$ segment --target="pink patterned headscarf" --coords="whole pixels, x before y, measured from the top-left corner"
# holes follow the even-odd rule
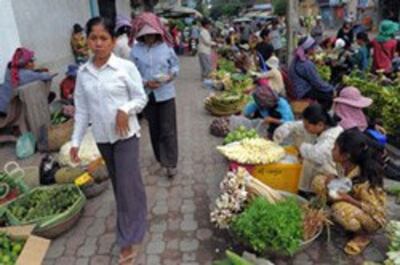
[[[12,58],[11,63],[11,71],[10,69],[11,77],[11,83],[13,87],[15,87],[19,86],[20,79],[19,76],[19,69],[24,68],[34,57],[34,52],[28,49],[21,47],[16,49]]]
[[[135,18],[132,22],[132,36],[131,43],[135,39],[137,35],[144,26],[147,25],[154,29],[158,34],[160,34],[163,40],[168,46],[172,47],[173,45],[173,40],[171,36],[166,29],[162,23],[159,17],[153,13],[149,12],[144,12],[139,15],[135,17]]]
[[[341,118],[340,125],[343,129],[349,129],[357,127],[359,130],[363,131],[367,129],[368,125],[367,119],[361,108],[354,107],[347,104],[339,103],[335,103],[334,106],[334,110],[335,114]]]

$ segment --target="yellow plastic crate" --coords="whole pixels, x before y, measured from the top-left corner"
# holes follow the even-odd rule
[[[274,164],[262,165],[257,165],[251,170],[251,174],[256,178],[265,184],[272,188],[286,191],[294,193],[298,193],[298,186],[301,173],[302,169],[302,164],[292,164],[272,163]],[[284,148],[288,154],[294,155],[298,154],[297,150],[293,147]]]

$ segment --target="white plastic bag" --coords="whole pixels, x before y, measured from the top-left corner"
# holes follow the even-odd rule
[[[87,166],[91,161],[95,160],[101,156],[96,143],[90,129],[89,129],[85,135],[80,147],[79,151],[79,155],[81,162],[80,166]],[[72,145],[70,141],[69,143],[64,144],[60,150],[58,157],[58,161],[61,165],[74,167],[78,165],[72,162],[70,156],[70,150]]]

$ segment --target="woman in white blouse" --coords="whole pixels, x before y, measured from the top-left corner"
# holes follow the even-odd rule
[[[133,264],[138,252],[138,246],[143,240],[146,230],[146,217],[147,213],[145,189],[143,184],[138,161],[140,128],[136,115],[146,106],[147,99],[139,72],[132,62],[119,58],[112,53],[115,43],[115,38],[113,33],[114,25],[106,19],[99,17],[88,20],[87,27],[88,44],[94,55],[92,59],[82,66],[78,73],[74,100],[76,108],[74,132],[72,138],[72,146],[70,153],[73,161],[79,162],[78,151],[81,142],[90,121],[94,136],[100,151],[105,161],[112,181],[117,207],[117,243],[121,249],[119,264]]]
[[[317,104],[313,104],[306,108],[303,113],[303,121],[289,122],[285,123],[276,129],[274,133],[274,141],[281,143],[290,136],[292,136],[299,148],[300,154],[303,159],[303,170],[299,186],[300,191],[305,195],[311,191],[311,183],[314,177],[320,174],[333,175],[337,175],[336,168],[336,164],[333,160],[332,155],[332,151],[336,139],[343,130],[341,126],[338,125],[336,118],[332,117],[325,111],[321,105]]]

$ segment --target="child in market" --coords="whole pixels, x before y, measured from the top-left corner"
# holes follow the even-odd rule
[[[75,86],[78,67],[77,65],[69,65],[68,68],[67,72],[65,74],[66,76],[62,81],[60,85],[60,94],[62,99],[69,101],[72,103]]]
[[[336,141],[332,152],[332,156],[338,167],[338,177],[319,176],[315,177],[312,185],[319,198],[327,199],[332,202],[331,207],[334,221],[340,225],[347,231],[354,233],[354,237],[346,244],[344,251],[350,255],[358,255],[365,249],[370,242],[370,235],[385,225],[386,221],[385,213],[386,195],[383,189],[383,175],[381,167],[375,158],[373,150],[369,147],[368,142],[364,134],[357,129],[349,129],[340,134]],[[338,183],[338,179],[344,180],[349,178],[351,185],[350,191],[346,192],[342,189],[333,188],[333,182]]]

